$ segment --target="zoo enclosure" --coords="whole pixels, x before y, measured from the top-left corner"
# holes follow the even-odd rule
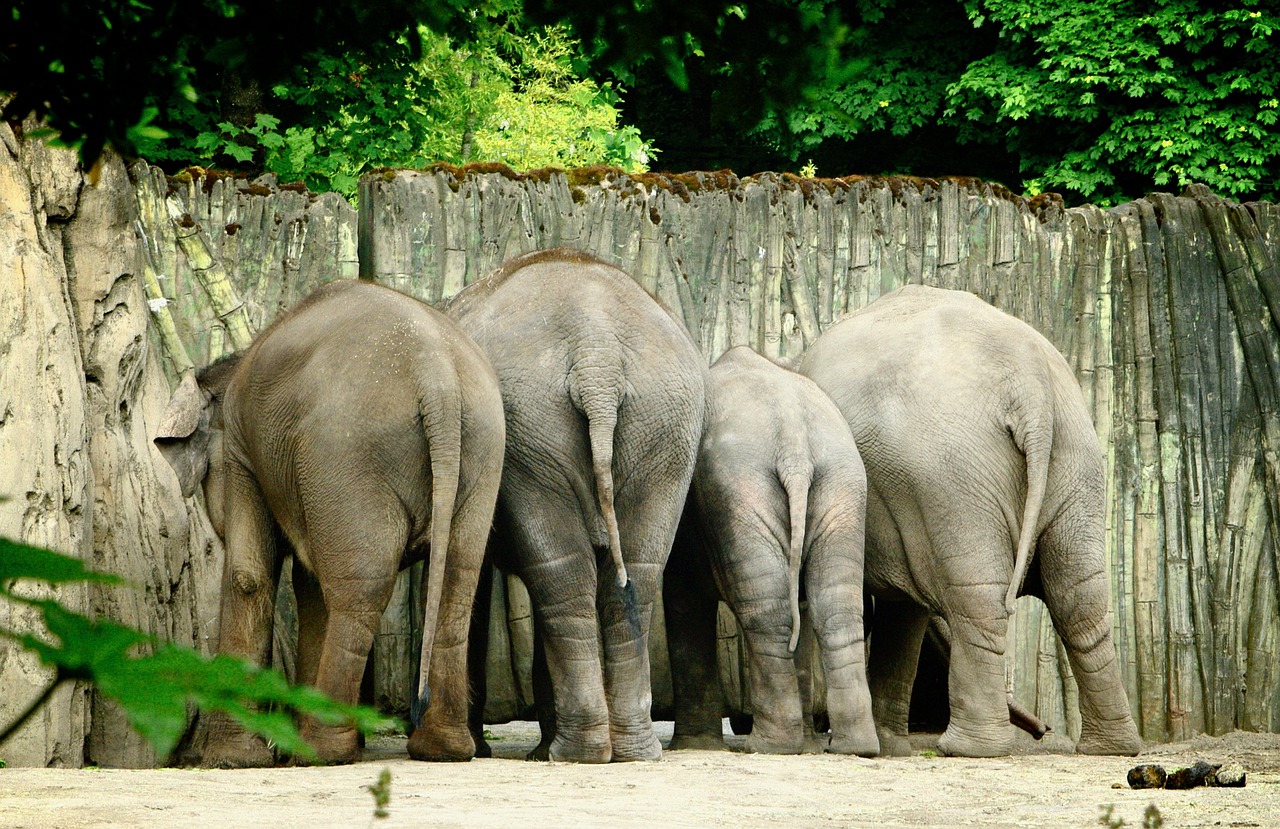
[[[579,246],[624,269],[681,316],[709,362],[732,345],[747,343],[768,356],[796,356],[833,321],[906,282],[968,290],[1035,326],[1058,346],[1077,373],[1107,455],[1107,540],[1117,644],[1142,735],[1155,740],[1240,728],[1275,730],[1280,712],[1280,681],[1271,658],[1278,626],[1273,517],[1277,484],[1280,276],[1274,264],[1280,212],[1273,204],[1235,205],[1196,187],[1179,197],[1161,193],[1111,210],[1086,207],[1065,210],[1052,195],[1029,201],[977,180],[858,179],[810,180],[767,174],[742,180],[728,173],[629,176],[606,168],[516,175],[507,170],[478,166],[375,174],[361,183],[359,274],[435,303],[518,253],[555,245]],[[1014,692],[1056,728],[1076,736],[1073,677],[1042,604],[1023,598],[1011,634]],[[498,720],[528,712],[529,604],[517,579],[496,582],[489,717]],[[400,612],[389,614],[380,643],[379,692],[384,703],[400,707],[413,650],[403,624],[413,591],[405,584]],[[721,672],[731,709],[749,710],[731,617],[722,619]],[[219,229],[218,206],[206,183],[193,181],[186,193],[199,225]],[[665,657],[655,651],[657,707],[670,700]],[[277,285],[258,277],[259,290],[298,290]]]
[[[216,631],[219,545],[199,505],[183,500],[150,441],[176,371],[240,346],[279,312],[329,278],[370,277],[436,302],[513,254],[557,244],[577,245],[625,268],[681,316],[709,361],[731,345],[746,343],[769,355],[796,355],[833,320],[908,281],[969,290],[1040,329],[1064,352],[1081,382],[1107,456],[1107,550],[1117,642],[1136,719],[1150,741],[1241,728],[1278,731],[1276,536],[1280,279],[1275,268],[1280,212],[1271,204],[1235,205],[1194,187],[1182,196],[1156,195],[1109,210],[1062,207],[1052,196],[1027,201],[975,180],[738,178],[729,173],[630,176],[599,169],[517,175],[495,167],[381,173],[363,181],[359,213],[338,197],[196,171],[168,178],[155,168],[108,159],[98,179],[87,181],[71,153],[48,149],[0,124],[0,194],[15,220],[0,227],[4,266],[23,288],[0,293],[5,350],[0,356],[0,456],[4,459],[0,533],[75,553],[142,588],[63,592],[64,601],[205,649]],[[108,702],[70,689],[4,748],[11,764],[147,765],[155,761]],[[1075,736],[1073,679],[1041,604],[1023,598],[1010,633],[1014,692],[1054,727]],[[528,714],[531,631],[528,600],[517,579],[496,579],[489,659],[491,720]],[[374,694],[381,705],[403,710],[412,667],[413,582],[403,578],[375,645]],[[731,708],[748,709],[733,624],[722,615],[721,674]],[[20,655],[0,661],[0,679],[18,705],[39,685],[38,672]],[[664,653],[654,660],[655,706],[661,711],[671,699]],[[292,667],[288,624],[281,624],[275,650],[280,665]]]

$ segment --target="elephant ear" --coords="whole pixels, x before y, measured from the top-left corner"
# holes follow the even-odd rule
[[[193,374],[188,373],[170,399],[153,442],[177,475],[184,497],[191,497],[207,473],[209,464],[210,416],[210,395],[200,387]]]

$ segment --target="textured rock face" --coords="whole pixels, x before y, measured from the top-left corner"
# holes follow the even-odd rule
[[[0,446],[0,524],[0,534],[85,558],[92,566],[124,575],[131,585],[63,589],[58,596],[76,609],[112,619],[179,642],[208,648],[216,631],[216,590],[221,551],[202,509],[183,501],[176,480],[150,442],[170,389],[147,329],[149,314],[138,271],[134,195],[122,161],[109,156],[89,180],[79,171],[74,154],[16,138],[6,125],[0,128]],[[113,705],[82,688],[65,687],[30,725],[0,748],[0,757],[12,765],[58,765],[149,766],[157,761]],[[26,655],[0,644],[0,722],[9,722],[49,682],[48,675]],[[0,604],[0,624],[23,625],[22,611]]]
[[[91,536],[91,475],[88,460],[83,376],[71,299],[67,292],[62,253],[62,224],[75,208],[80,182],[71,154],[52,153],[39,145],[17,139],[9,126],[0,123],[0,460],[0,534],[82,556],[88,552]],[[0,748],[0,756],[12,765],[81,765],[87,692],[81,688],[65,686],[22,731]],[[0,722],[10,722],[49,684],[50,674],[32,657],[0,643]],[[0,624],[21,629],[31,625],[31,613],[0,603]],[[79,587],[59,589],[52,594],[78,610],[87,607],[86,591]]]

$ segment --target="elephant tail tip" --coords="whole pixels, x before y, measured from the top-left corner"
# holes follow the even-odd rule
[[[634,582],[628,578],[625,584],[621,588],[624,612],[626,618],[633,632],[638,635],[641,629],[640,603],[637,589]]]
[[[411,704],[410,709],[410,722],[411,730],[418,728],[421,724],[424,715],[430,702],[430,689],[424,687],[420,696],[416,697]]]

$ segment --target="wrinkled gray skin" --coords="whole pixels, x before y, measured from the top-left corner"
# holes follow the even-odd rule
[[[866,585],[877,598],[868,672],[882,753],[909,752],[906,738],[909,697],[929,613],[942,616],[950,630],[950,722],[938,746],[947,755],[1000,756],[1011,751],[1012,729],[1005,685],[1006,633],[1014,599],[1020,592],[1042,597],[1068,654],[1079,686],[1082,731],[1078,752],[1134,755],[1140,747],[1113,646],[1104,550],[1103,456],[1072,369],[1050,343],[1029,326],[966,293],[910,285],[885,296],[825,332],[805,354],[800,368],[832,397],[851,426],[868,474]]]
[[[493,549],[500,565],[516,572],[528,587],[544,641],[554,698],[556,732],[548,748],[550,759],[588,762],[657,759],[662,750],[652,728],[647,637],[654,596],[670,550],[692,473],[705,414],[705,366],[685,328],[626,274],[579,251],[564,248],[521,256],[459,293],[445,309],[487,354],[497,374],[507,417],[507,446]],[[629,577],[634,591],[630,604],[622,586]]]
[[[452,321],[411,297],[368,283],[341,280],[322,287],[261,333],[247,350],[185,380],[171,402],[156,443],[173,466],[188,497],[202,480],[210,517],[226,548],[218,651],[265,664],[269,659],[274,600],[283,555],[293,551],[299,622],[298,679],[345,703],[355,703],[373,638],[400,569],[428,558],[419,701],[408,752],[418,760],[466,760],[475,752],[467,726],[466,656],[471,606],[499,487],[505,431],[496,378],[481,353]],[[221,715],[208,721],[202,764],[227,767],[270,765],[272,750]],[[326,726],[309,720],[302,723],[303,734],[325,762],[351,762],[358,753],[358,734],[349,726]]]
[[[715,665],[716,600],[725,599],[745,631],[754,725],[746,744],[748,751],[790,754],[806,751],[804,709],[794,656],[800,630],[800,585],[802,580],[827,682],[827,707],[832,733],[818,740],[820,750],[869,756],[879,751],[866,675],[862,592],[866,473],[846,421],[827,395],[808,379],[774,364],[742,345],[725,353],[709,370],[713,415],[701,443],[690,499],[665,576],[664,598],[676,707],[673,748],[722,748],[721,703]],[[708,590],[707,568],[717,588]]]

